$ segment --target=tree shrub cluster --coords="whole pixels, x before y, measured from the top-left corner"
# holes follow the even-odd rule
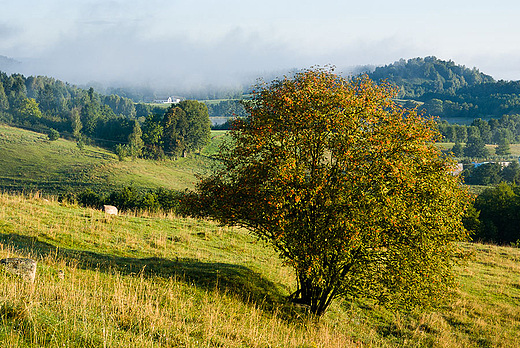
[[[54,129],[51,128],[49,131],[48,135],[48,139],[51,141],[55,141],[58,140],[60,135],[58,131]]]
[[[191,100],[185,100],[177,104],[173,104],[168,108],[164,114],[149,114],[144,121],[143,126],[142,138],[144,145],[144,157],[159,159],[165,155],[177,157],[182,156],[190,152],[198,151],[207,144],[208,144],[211,136],[211,122],[210,122],[207,108],[205,104]]]
[[[520,238],[520,187],[515,184],[507,183],[500,183],[497,187],[487,189],[478,195],[474,203],[474,212],[471,216],[466,218],[464,223],[467,229],[473,232],[473,240],[478,241],[492,242],[502,244],[511,244],[518,245]]]
[[[461,175],[463,176],[466,184],[475,185],[494,185],[503,182],[519,184],[520,182],[520,165],[518,161],[514,160],[509,165],[505,166],[500,163],[486,163],[471,167],[464,170]]]
[[[84,206],[100,209],[105,205],[111,205],[116,206],[120,211],[138,210],[142,210],[158,212],[172,212],[181,215],[186,215],[187,208],[183,205],[185,193],[180,191],[172,190],[161,188],[153,190],[141,190],[132,186],[128,186],[106,194],[97,193],[90,189],[87,189],[77,194],[71,193],[66,194],[61,197],[62,201],[76,202]]]

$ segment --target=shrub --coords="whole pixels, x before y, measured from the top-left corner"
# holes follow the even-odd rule
[[[56,130],[51,128],[49,131],[48,136],[49,140],[51,141],[55,141],[59,139],[60,135],[60,133]]]
[[[90,189],[87,189],[83,191],[78,195],[78,202],[83,205],[86,206],[96,208],[101,208],[102,205],[104,200],[101,196]]]
[[[127,157],[129,153],[129,149],[128,146],[120,144],[117,144],[115,147],[115,153],[117,156],[119,161],[123,161],[125,157]]]
[[[118,191],[112,192],[107,199],[107,203],[113,205],[117,207],[121,210],[127,210],[132,209],[139,208],[139,201],[140,193],[135,187],[129,186],[125,187]]]

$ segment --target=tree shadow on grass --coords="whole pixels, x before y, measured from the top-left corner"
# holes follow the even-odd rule
[[[164,278],[175,277],[195,286],[209,290],[217,289],[237,295],[245,302],[251,302],[267,310],[281,309],[288,314],[283,317],[294,316],[289,313],[283,290],[279,285],[268,280],[258,273],[244,266],[224,263],[207,263],[189,258],[172,260],[154,257],[150,258],[142,258],[122,257],[88,251],[76,250],[57,247],[49,243],[41,241],[34,237],[24,236],[14,233],[0,234],[0,243],[10,246],[17,252],[35,255],[39,257],[55,256],[59,259],[72,260],[78,262],[78,267],[82,269],[98,270],[104,272],[111,272],[116,271],[124,275],[142,275],[146,277],[160,277]]]

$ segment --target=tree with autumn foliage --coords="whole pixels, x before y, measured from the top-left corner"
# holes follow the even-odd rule
[[[461,220],[468,201],[468,194],[462,189],[458,178],[450,174],[454,162],[444,156],[433,143],[440,138],[434,122],[422,117],[414,110],[403,109],[393,101],[396,91],[387,84],[377,85],[367,77],[348,80],[334,74],[332,69],[316,68],[297,73],[293,76],[258,86],[248,106],[248,116],[234,122],[230,140],[218,153],[220,166],[209,176],[202,178],[197,187],[199,213],[208,215],[224,224],[245,227],[272,245],[286,263],[294,269],[298,287],[290,297],[292,301],[307,305],[312,313],[320,316],[335,298],[363,298],[390,305],[410,307],[432,305],[447,297],[454,286],[452,268],[460,253],[457,242],[468,238]]]

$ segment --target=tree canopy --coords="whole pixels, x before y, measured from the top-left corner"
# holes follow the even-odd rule
[[[489,156],[489,150],[485,147],[485,143],[484,142],[480,137],[472,136],[470,137],[469,137],[467,142],[463,150],[464,154],[464,156],[478,158],[485,158]]]
[[[295,270],[298,289],[291,295],[292,300],[309,306],[311,313],[321,315],[335,298],[369,298],[388,305],[409,306],[430,305],[445,298],[453,285],[452,266],[459,249],[455,242],[468,238],[460,219],[469,199],[458,178],[449,173],[453,164],[433,144],[439,136],[432,121],[424,119],[414,110],[403,109],[393,101],[395,90],[388,85],[377,85],[366,77],[348,81],[336,75],[330,69],[316,68],[297,73],[292,77],[257,86],[248,108],[248,116],[234,122],[230,142],[219,151],[220,166],[210,175],[203,178],[197,187],[200,214],[206,214],[225,224],[245,227],[272,245],[286,263]]]
[[[520,216],[518,212],[520,208],[520,187],[514,184],[502,182],[495,187],[486,189],[475,200],[474,208],[478,212],[477,219],[473,219],[473,224],[467,227],[473,229],[474,234],[473,238],[476,240],[498,243],[519,243],[520,239],[520,233],[518,227],[520,223]],[[476,225],[474,221],[479,221]]]

